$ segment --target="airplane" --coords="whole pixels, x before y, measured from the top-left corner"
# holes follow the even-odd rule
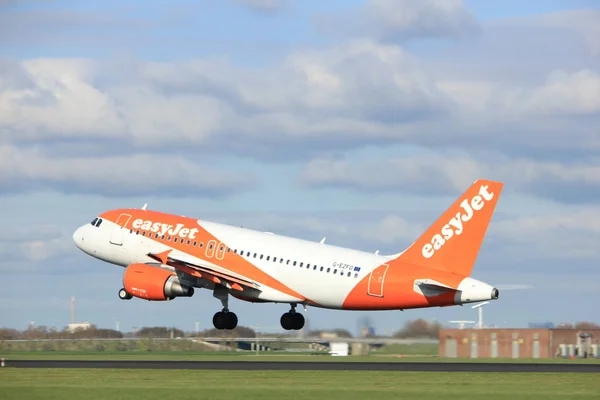
[[[229,309],[229,296],[251,303],[287,303],[291,308],[280,317],[280,324],[284,330],[299,330],[304,327],[305,317],[295,309],[298,305],[337,310],[399,310],[453,306],[498,299],[499,289],[470,276],[504,184],[488,180],[476,180],[407,250],[391,255],[367,252],[326,244],[324,240],[316,242],[151,210],[145,204],[141,209],[125,208],[106,211],[73,232],[73,241],[82,252],[102,261],[124,267],[123,286],[118,293],[120,299],[129,300],[134,297],[150,301],[168,301],[176,298],[193,296],[196,287],[213,291],[213,296],[221,301],[222,310],[215,313],[212,323],[217,330],[233,330],[238,324],[238,316]]]

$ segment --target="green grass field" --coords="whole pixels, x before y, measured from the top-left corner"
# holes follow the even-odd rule
[[[311,355],[287,353],[261,353],[257,355],[252,352],[189,352],[125,352],[88,352],[13,352],[11,353],[0,353],[0,357],[4,357],[8,363],[12,360],[163,360],[167,361],[186,360],[209,361],[283,361],[328,362],[445,362],[467,362],[546,363],[600,363],[600,359],[534,359],[522,358],[518,359],[506,358],[493,359],[485,358],[472,359],[464,358],[449,358],[433,356],[413,356],[381,355],[334,357],[327,355]]]
[[[591,399],[600,397],[600,380],[598,374],[571,373],[567,374],[535,373],[440,373],[349,371],[230,371],[188,370],[32,369],[2,368],[0,372],[0,397],[4,400],[65,400],[76,399],[97,400],[104,399],[119,400],[142,399],[146,400],[185,399],[233,400],[238,399],[276,399],[313,400],[342,398],[346,400],[418,398],[422,400],[443,398],[511,400],[518,399]]]

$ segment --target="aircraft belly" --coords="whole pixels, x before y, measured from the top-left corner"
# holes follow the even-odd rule
[[[260,300],[268,301],[273,302],[290,303],[294,302],[295,303],[299,303],[304,301],[303,299],[288,295],[277,290],[270,288],[266,287],[262,287],[261,290],[256,297]]]

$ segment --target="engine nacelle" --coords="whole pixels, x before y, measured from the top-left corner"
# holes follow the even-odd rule
[[[158,301],[169,300],[178,297],[191,297],[194,293],[194,288],[187,286],[181,284],[176,274],[170,271],[161,268],[140,263],[129,265],[125,270],[123,278],[124,289],[131,295],[142,299]]]

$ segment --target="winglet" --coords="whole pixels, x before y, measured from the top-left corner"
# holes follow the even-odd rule
[[[323,237],[321,241],[319,242],[322,244],[324,244],[326,237]]]
[[[447,270],[466,277],[471,273],[503,187],[503,183],[487,180],[477,180],[430,226],[422,236],[418,239],[404,252],[399,254],[396,260],[419,266]]]
[[[145,211],[147,207],[147,203],[145,203],[143,207],[141,209]]]

